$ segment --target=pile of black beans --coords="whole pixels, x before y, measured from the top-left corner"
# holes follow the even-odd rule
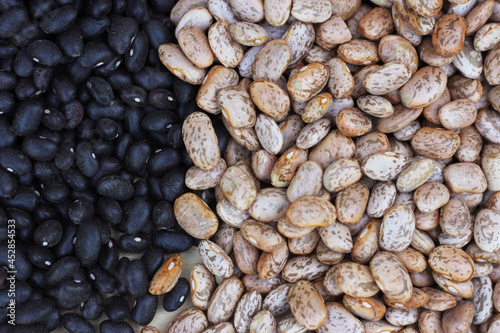
[[[148,293],[150,280],[169,254],[187,251],[196,241],[177,226],[172,205],[175,199],[187,190],[184,181],[186,169],[193,165],[182,143],[182,120],[196,109],[196,88],[174,77],[160,62],[157,51],[160,44],[175,42],[174,27],[168,16],[176,0],[0,0],[0,332],[49,332],[57,330],[82,333],[95,332],[96,321],[101,333],[134,332],[131,322],[144,326],[153,321],[160,303],[166,311],[174,311],[182,305],[189,291],[189,283],[182,277],[172,292],[160,297]],[[227,146],[228,135],[221,123],[215,123],[221,151]],[[199,194],[210,206],[215,202],[214,192],[200,190]],[[127,254],[135,254],[136,259],[129,259]],[[11,325],[14,311],[15,325]]]

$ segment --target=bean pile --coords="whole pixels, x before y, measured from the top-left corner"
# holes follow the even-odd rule
[[[122,333],[135,332],[131,325],[145,326],[154,318],[159,306],[171,312],[182,306],[189,293],[189,282],[183,278],[177,282],[175,291],[162,298],[148,284],[165,262],[165,254],[183,252],[193,245],[194,239],[179,227],[173,213],[173,201],[188,190],[185,184],[185,171],[193,165],[184,147],[182,136],[182,119],[196,110],[196,87],[175,77],[162,64],[158,55],[158,46],[175,41],[175,27],[168,16],[176,1],[164,0],[1,0],[0,5],[0,332],[21,332],[38,333],[50,331],[88,333]],[[219,150],[225,150],[229,136],[221,121],[217,129]],[[212,190],[195,192],[208,203],[215,198]],[[8,271],[16,271],[14,284]],[[15,301],[14,310],[7,308]]]
[[[165,43],[158,48],[161,61],[176,77],[200,87],[195,101],[201,110],[188,115],[182,124],[182,136],[193,165],[186,173],[185,185],[194,191],[215,188],[217,202],[215,210],[194,193],[184,193],[174,201],[174,214],[180,226],[191,236],[200,240],[198,248],[202,263],[193,266],[190,278],[192,307],[179,313],[166,329],[166,333],[191,332],[367,332],[442,332],[447,333],[500,332],[500,22],[500,2],[493,0],[374,0],[370,3],[359,0],[180,0],[170,14],[178,43]],[[153,279],[152,289],[164,292],[174,288],[182,268],[182,256],[177,254],[171,257],[168,268]],[[231,138],[225,150],[220,150],[215,125],[221,119]],[[157,328],[148,327],[141,332],[161,332]]]

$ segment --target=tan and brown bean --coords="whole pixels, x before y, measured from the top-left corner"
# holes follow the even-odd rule
[[[374,257],[370,263],[370,270],[377,285],[387,298],[395,302],[404,303],[411,299],[413,286],[408,272],[396,255],[390,252],[380,251]]]
[[[288,94],[276,84],[272,82],[261,79],[252,82],[250,86],[250,96],[253,102],[262,112],[273,118],[282,118],[290,108],[290,100]]]
[[[454,132],[449,130],[439,129],[428,127],[422,127],[411,140],[411,144],[414,150],[419,154],[432,159],[444,160],[453,156],[460,146],[460,136]]]
[[[260,310],[262,306],[262,296],[258,292],[254,290],[244,294],[239,301],[234,314],[234,323],[235,331],[239,333],[245,333],[249,330],[252,319]]]
[[[282,276],[286,281],[294,283],[300,280],[307,280],[311,281],[315,280],[320,277],[324,276],[329,269],[331,267],[319,261],[315,255],[306,255],[308,256],[300,255],[302,256],[297,256],[289,260],[283,268]]]
[[[198,251],[201,258],[204,264],[210,272],[216,276],[220,276],[224,278],[229,278],[233,273],[233,263],[231,259],[218,245],[211,241],[207,240],[202,240],[198,247]]]
[[[193,193],[185,193],[174,201],[174,211],[175,217],[181,227],[192,236],[199,239],[207,239],[214,235],[218,228],[218,218],[202,199]]]
[[[339,289],[346,294],[355,297],[371,297],[377,294],[380,290],[376,283],[368,266],[352,262],[343,262],[329,270],[334,274],[329,274],[324,278],[327,280],[333,280]]]
[[[353,244],[353,247],[351,252],[351,256],[354,261],[361,264],[368,264],[372,258],[376,253],[379,249],[379,236],[381,221],[377,219],[374,219],[367,224],[361,231],[357,236]]]
[[[314,196],[308,196],[296,200],[290,205],[286,211],[286,218],[291,224],[297,227],[324,227],[332,225],[335,221],[337,216],[335,207],[332,203],[324,199]]]
[[[230,319],[234,312],[237,304],[244,292],[244,287],[242,282],[236,277],[231,277],[224,280],[216,289],[211,299],[207,312],[207,317],[210,322],[214,324],[227,321]]]
[[[355,65],[366,65],[373,64],[377,63],[380,59],[377,50],[376,44],[370,41],[360,39],[356,39],[340,45],[337,51],[338,53],[345,62]]]
[[[166,329],[166,333],[200,333],[204,331],[208,326],[208,322],[207,318],[203,312],[199,309],[195,308],[189,308],[179,313],[169,324]]]
[[[375,297],[353,297],[349,295],[345,294],[343,297],[343,305],[351,312],[359,317],[366,320],[373,321],[378,321],[385,317],[386,307],[383,302],[379,299]]]
[[[180,79],[194,85],[201,85],[207,73],[205,69],[197,67],[184,53],[181,48],[181,47],[175,44],[161,44],[158,50],[159,57],[164,66]]]
[[[183,262],[181,254],[174,254],[159,267],[152,279],[150,284],[149,291],[152,295],[161,295],[166,293],[173,289],[176,285],[182,271]]]
[[[215,279],[212,273],[201,263],[198,263],[192,266],[190,277],[191,285],[191,297],[193,304],[197,307],[202,310],[207,310],[211,298],[214,291],[216,287]]]
[[[319,329],[326,321],[328,317],[328,311],[323,300],[311,282],[302,280],[294,284],[288,291],[288,300],[292,312],[295,318],[304,328],[312,330]]]
[[[406,106],[412,108],[419,108],[427,106],[439,98],[439,97],[444,91],[448,82],[446,73],[440,67],[426,66],[417,71],[406,83],[400,90],[402,103]]]
[[[314,161],[320,164],[323,170],[327,169],[334,161],[345,158],[348,159],[355,155],[356,148],[352,139],[344,135],[337,129],[327,135],[309,154],[309,160]],[[351,160],[343,162],[342,165],[347,164],[351,165]],[[341,165],[337,166],[341,168]]]

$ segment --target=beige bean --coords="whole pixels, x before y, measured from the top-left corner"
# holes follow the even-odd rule
[[[218,145],[218,140],[210,118],[205,114],[201,112],[195,112],[191,114],[184,120],[182,128],[183,140],[186,146],[186,149],[194,164],[201,169],[205,170],[209,170],[215,167],[219,163],[220,153]]]
[[[321,119],[329,110],[333,101],[333,98],[331,94],[327,92],[316,95],[310,99],[306,104],[304,108],[301,113],[302,119],[305,123],[312,123]]]
[[[169,324],[166,329],[166,333],[201,333],[208,327],[208,323],[207,318],[204,313],[200,310],[196,308],[189,308],[179,313]]]
[[[386,133],[390,133],[395,132],[403,128],[408,125],[419,117],[422,112],[422,108],[409,108],[401,104],[399,104],[394,107],[394,112],[390,115],[382,119],[379,119],[377,123],[377,127],[380,132]]]
[[[481,193],[485,191],[487,187],[487,181],[483,172],[479,166],[472,163],[455,163],[446,167],[444,174],[446,183],[454,193]]]
[[[367,224],[361,231],[357,236],[354,242],[353,247],[351,252],[351,256],[354,261],[358,263],[364,264],[368,264],[372,258],[376,253],[379,249],[379,234],[380,230],[381,222],[380,220],[374,219]]]
[[[343,305],[351,312],[357,316],[363,319],[371,321],[378,321],[385,317],[386,307],[382,301],[375,297],[353,297],[347,294],[343,296]]]
[[[378,293],[380,290],[376,283],[368,266],[350,262],[345,262],[333,267],[335,268],[333,276],[329,277],[328,273],[326,279],[334,279],[338,288],[347,294],[354,297],[371,297]]]
[[[393,17],[401,18],[402,22],[395,21],[396,27],[404,23],[410,29],[415,33],[419,35],[426,35],[430,33],[434,27],[435,23],[434,17],[427,17],[419,15],[416,11],[413,10],[407,1],[395,0],[393,7]]]
[[[282,276],[286,281],[294,283],[300,280],[307,280],[312,281],[320,277],[324,276],[330,267],[330,266],[323,263],[319,261],[315,255],[308,255],[306,256],[302,255],[300,256],[296,256],[289,260],[283,268]]]
[[[494,252],[500,249],[500,240],[495,235],[499,227],[500,223],[500,213],[490,209],[481,209],[477,214],[475,219],[474,228],[474,238],[477,246],[483,250],[490,252]]]
[[[360,110],[356,108],[352,107],[341,110],[338,114],[336,118],[336,124],[338,129],[346,136],[351,137],[360,136],[368,132],[372,129],[372,123],[369,117],[368,117]]]
[[[334,206],[328,200],[313,196],[305,197],[296,200],[290,205],[286,211],[287,220],[293,225],[297,227],[318,227],[332,225],[335,221],[337,213]]]
[[[345,62],[355,65],[366,65],[373,64],[377,63],[380,59],[378,55],[377,48],[376,44],[370,41],[361,39],[356,39],[340,45],[337,51],[338,53]]]
[[[244,292],[244,287],[242,282],[236,277],[231,277],[226,279],[218,286],[213,295],[207,311],[207,318],[211,323],[216,324],[229,320],[234,312],[237,304]]]
[[[448,310],[443,314],[442,323],[443,328],[445,333],[458,332],[467,332],[471,325],[473,317],[474,311],[474,306],[471,302],[465,301],[458,301],[457,306],[452,309]]]
[[[261,79],[252,82],[250,86],[250,96],[253,102],[258,108],[272,118],[282,118],[290,108],[290,100],[286,92],[273,82],[272,82]]]
[[[313,97],[321,91],[328,81],[329,73],[328,68],[323,63],[315,62],[302,67],[298,72],[291,76],[287,84],[287,88],[292,98],[297,101],[302,102],[306,101]]]
[[[335,202],[335,206],[337,210],[337,219],[341,222],[347,224],[354,224],[360,221],[367,205],[370,193],[369,189],[363,184],[359,182],[347,187],[338,193]]]
[[[199,239],[207,239],[214,235],[218,227],[218,221],[216,216],[203,200],[194,193],[185,193],[174,201],[174,211],[175,217],[181,227],[192,236]]]
[[[216,286],[215,279],[212,273],[203,265],[203,264],[199,263],[192,266],[190,277],[191,289],[191,297],[193,304],[197,307],[202,310],[208,309],[208,305]]]
[[[419,130],[411,140],[411,144],[415,151],[416,152],[424,156],[429,158],[442,160],[453,156],[460,146],[460,139],[459,135],[452,131],[427,127],[424,127]]]
[[[373,154],[368,157],[362,162],[361,167],[366,176],[367,176],[371,179],[381,181],[386,181],[391,180],[397,178],[400,173],[406,168],[409,163],[409,158],[404,155],[396,153],[390,152],[382,152]]]
[[[439,98],[439,96],[443,93],[447,83],[447,77],[445,72],[441,68],[430,66],[420,68],[406,83],[400,90],[402,103],[406,106],[412,108],[419,108],[427,106]]]
[[[462,250],[452,246],[446,245],[435,247],[429,256],[429,264],[432,269],[443,276],[458,282],[466,282],[471,280],[475,273],[475,266],[473,260]]]
[[[376,283],[385,296],[392,301],[400,303],[405,303],[411,299],[413,286],[408,272],[397,256],[389,252],[381,251],[376,254],[370,263],[370,270]]]
[[[311,1],[303,0],[294,0],[292,6],[291,13],[294,17],[303,22],[314,23],[321,23],[329,19],[332,13],[332,3],[327,0],[315,0]]]
[[[214,60],[214,55],[212,51],[208,42],[208,39],[204,32],[199,28],[190,24],[189,26],[186,26],[179,30],[177,37],[179,45],[184,53],[197,67],[201,68],[205,68],[209,67],[213,64]]]
[[[216,244],[208,240],[202,240],[198,247],[198,251],[202,260],[204,264],[210,272],[216,276],[220,276],[224,278],[230,277],[233,273],[233,263],[230,257]]]
[[[246,210],[251,207],[257,195],[257,189],[250,176],[239,167],[235,165],[228,168],[221,179],[220,185],[222,190],[226,197],[234,207],[240,210]]]
[[[353,246],[351,234],[347,226],[339,222],[338,222],[326,227],[322,227],[318,229],[319,234],[327,247],[337,252],[346,253],[350,252]]]
[[[206,75],[206,70],[198,67],[192,63],[179,46],[175,44],[161,44],[158,50],[159,57],[165,67],[171,71],[176,76],[182,80],[195,85],[198,85],[202,83]]]
[[[321,24],[316,28],[316,43],[321,46],[321,48],[329,50],[340,44],[350,41],[352,39],[352,35],[343,19],[339,16],[333,14],[330,18]]]
[[[238,73],[233,69],[218,65],[211,68],[204,79],[196,97],[197,105],[203,110],[212,114],[216,114],[222,112],[217,98],[217,92],[223,88],[236,85],[238,82]]]
[[[292,56],[290,48],[284,40],[280,39],[275,39],[266,44],[258,53],[252,66],[252,75],[254,80],[264,79],[271,82],[277,82],[289,64]]]
[[[470,228],[471,223],[471,219],[469,211],[467,207],[463,201],[458,198],[451,198],[447,204],[441,209],[441,214],[439,224],[443,232],[455,237],[460,235]]]
[[[299,20],[292,23],[291,25],[286,31],[282,38],[286,41],[291,51],[291,59],[289,65],[290,68],[295,66],[300,63],[307,54],[312,47],[314,43],[315,39],[315,34],[314,27],[312,23],[303,22]]]
[[[328,312],[328,317],[326,321],[321,328],[321,331],[327,333],[340,332],[338,331],[347,332],[365,332],[363,325],[359,319],[358,319],[339,303],[332,302],[325,304]]]
[[[361,172],[361,168],[358,161],[352,158],[341,158],[336,160],[327,167],[324,173],[323,178],[323,184],[329,192],[337,192],[354,183],[358,181],[362,176]]]
[[[192,167],[187,170],[185,178],[185,183],[188,188],[194,190],[202,190],[206,189],[213,188],[219,184],[220,180],[225,172],[227,168],[226,162],[221,157],[216,166],[209,170],[204,170],[195,166]]]
[[[285,215],[287,209],[290,204],[289,200],[287,198],[285,189],[275,188],[265,188],[258,191],[256,198],[254,202],[248,211],[253,218],[258,221],[263,222],[268,222],[279,219]]]
[[[243,88],[234,86],[225,88],[219,90],[217,95],[219,104],[221,107],[223,116],[230,122],[233,127],[242,128],[251,127],[255,125],[256,119],[256,114],[254,106],[247,91]]]
[[[324,170],[335,161],[344,158],[349,158],[354,156],[356,150],[355,145],[352,139],[344,135],[338,130],[334,130],[326,136],[309,154],[309,160],[319,163]]]
[[[161,295],[168,292],[174,288],[180,276],[182,270],[183,262],[181,254],[174,254],[159,267],[152,279],[150,284],[149,291],[152,295]]]
[[[304,327],[311,330],[318,329],[326,322],[328,316],[328,312],[324,302],[318,292],[310,282],[302,280],[293,285],[288,292],[288,300],[292,312],[297,321]]]
[[[434,164],[431,159],[423,158],[425,159],[420,159],[403,170],[398,177],[396,184],[398,191],[403,192],[409,192],[413,191],[427,181],[428,181],[434,171]]]

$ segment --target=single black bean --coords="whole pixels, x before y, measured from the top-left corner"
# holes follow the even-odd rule
[[[91,287],[88,283],[84,282],[79,283],[72,280],[66,280],[53,287],[47,289],[47,295],[52,298],[60,309],[66,310],[70,310],[81,304],[83,302],[87,300],[90,295]]]
[[[158,305],[158,295],[153,295],[148,292],[143,296],[135,299],[134,305],[131,311],[130,316],[131,320],[141,326],[145,326],[149,324],[154,318],[156,314]]]
[[[58,178],[54,178],[54,179],[41,183],[42,191],[43,195],[48,202],[55,203],[59,203],[65,200],[69,196],[70,192],[70,188],[62,179]]]
[[[110,320],[103,320],[99,325],[99,329],[100,333],[134,333],[134,331],[131,325],[124,321],[116,322],[114,322]]]
[[[143,69],[138,72],[133,73],[133,77],[136,83],[144,88],[149,91],[159,88],[167,89],[172,86],[174,77],[172,73],[165,69],[160,67],[156,67],[144,66]]]
[[[149,187],[145,179],[139,179],[134,182],[134,197],[147,197],[147,196],[149,192]]]
[[[63,235],[61,239],[58,244],[54,247],[54,251],[55,255],[59,258],[72,255],[74,254],[74,242],[77,232],[78,228],[76,224],[70,223],[65,223],[63,227],[64,229]]]
[[[103,220],[96,216],[95,215],[92,219],[97,223],[100,231],[101,245],[107,243],[111,238],[111,230],[109,225]]]
[[[49,129],[55,131],[60,131],[64,129],[65,125],[65,120],[64,116],[59,110],[52,108],[47,108],[44,110],[44,114],[42,120],[42,124]]]
[[[18,80],[16,76],[11,72],[5,71],[0,71],[0,90],[10,90],[14,89],[16,85]]]
[[[146,136],[146,132],[141,126],[141,121],[143,117],[144,113],[142,108],[132,107],[128,107],[123,121],[124,129],[126,133],[132,135],[133,139],[137,141],[143,140]]]
[[[62,144],[59,148],[58,152],[54,160],[55,165],[58,169],[62,170],[66,170],[70,168],[73,164],[75,160],[75,152],[74,145],[70,143],[66,143],[68,144]]]
[[[122,216],[122,211],[121,207],[117,201],[113,199],[103,197],[98,200],[98,210],[102,218],[107,222],[114,225],[120,223]]]
[[[95,139],[93,139],[89,142],[92,144],[94,152],[99,159],[103,157],[108,156],[112,153],[114,149],[114,145],[113,141],[104,139],[104,138],[99,137]],[[98,132],[96,129],[96,133],[98,136]]]
[[[90,320],[95,320],[101,316],[104,310],[103,305],[103,300],[102,296],[100,292],[93,288],[92,289],[89,298],[84,302],[80,306],[80,312],[85,319]]]
[[[69,207],[69,215],[72,222],[79,225],[83,222],[93,217],[94,211],[94,207],[93,203],[87,200],[83,199],[78,199],[71,203]]]
[[[227,146],[231,137],[230,135],[223,124],[222,121],[218,120],[213,122],[214,130],[216,134],[218,140],[218,144],[220,151],[226,151]]]
[[[166,201],[158,201],[154,207],[152,213],[152,218],[154,222],[158,228],[162,228],[169,229],[175,227],[176,221],[173,209],[172,204]]]
[[[35,231],[34,238],[35,243],[40,246],[45,247],[52,247],[56,245],[61,239],[63,234],[63,230],[62,226],[60,222],[56,220],[48,220],[37,227]]]
[[[148,16],[148,14],[147,1],[139,0],[127,0],[126,16],[133,18],[136,21],[140,24],[141,24],[147,20]]]
[[[94,220],[91,219],[86,221],[79,225],[75,245],[75,252],[77,257],[81,262],[82,266],[89,266],[97,262],[100,250],[101,244],[101,240],[100,229],[98,223]]]
[[[126,267],[130,260],[129,258],[124,256],[120,258],[117,265],[115,269],[116,284],[116,288],[119,295],[123,296],[128,295],[128,292],[124,284],[125,272]]]
[[[30,186],[33,184],[34,176],[32,173],[28,173],[26,174],[17,176],[18,181],[18,185],[23,186]]]
[[[59,309],[54,305],[49,312],[43,319],[40,323],[46,327],[48,331],[52,332],[53,331],[54,331],[60,326],[61,322],[61,313]]]
[[[7,91],[0,91],[0,114],[7,114],[11,113],[14,109],[16,104],[14,96],[11,92]],[[3,143],[2,146],[6,146],[10,144],[11,140],[10,137],[13,133],[9,135],[7,143]]]
[[[34,222],[39,225],[51,219],[55,219],[59,218],[59,217],[56,211],[51,207],[47,205],[39,205],[31,214],[31,216]]]
[[[12,197],[15,193],[17,189],[17,180],[15,176],[11,173],[1,168],[0,169],[0,198],[7,198]]]
[[[78,15],[78,11],[74,7],[70,5],[65,5],[46,13],[43,17],[40,22],[40,26],[45,33],[49,34],[57,34],[62,32],[66,30],[76,22]]]
[[[46,92],[48,90],[53,79],[54,69],[53,67],[46,66],[40,65],[36,65],[33,72],[33,85],[36,89],[35,94],[36,96]]]
[[[13,68],[15,74],[20,78],[28,78],[32,76],[34,68],[34,62],[27,52],[26,49],[22,49],[17,52],[17,53],[14,59]]]
[[[139,298],[143,296],[147,293],[149,285],[147,272],[143,262],[139,259],[135,259],[127,263],[125,270],[124,283],[127,290],[130,295],[134,297]]]
[[[121,251],[128,253],[142,253],[148,249],[151,245],[151,241],[148,237],[141,233],[135,234],[124,234],[119,237],[118,242],[118,246]]]
[[[119,257],[119,250],[116,242],[114,239],[110,239],[107,243],[103,244],[99,256],[99,263],[106,271],[110,271],[114,270],[118,263]]]
[[[79,84],[84,81],[91,75],[93,69],[82,67],[76,60],[71,62],[66,65],[66,71],[67,73],[71,78],[75,84]],[[83,52],[83,47],[82,45],[82,51],[80,52]]]
[[[112,23],[108,35],[108,42],[111,48],[115,53],[123,55],[128,51],[132,44],[134,39],[139,31],[139,27],[137,23],[134,19],[129,17],[125,17],[118,20]]]
[[[141,125],[146,131],[150,132],[159,133],[163,133],[167,132],[174,123],[177,122],[177,116],[173,112],[166,110],[157,110],[159,111],[154,111],[146,115],[141,121]]]
[[[185,173],[186,171],[184,167],[178,167],[167,172],[162,178],[160,184],[160,189],[164,199],[169,202],[173,203],[177,197],[178,197],[187,190],[185,183]]]
[[[164,252],[162,249],[155,247],[151,247],[142,255],[140,260],[144,263],[144,266],[149,279],[151,279],[159,268],[160,268],[164,261]]]
[[[48,286],[45,276],[47,271],[46,269],[42,269],[37,267],[34,267],[32,271],[28,280],[28,282],[32,287],[37,288],[46,289]],[[24,240],[22,241],[26,241],[28,240]]]
[[[37,89],[34,84],[32,79],[28,78],[21,78],[16,86],[15,91],[15,96],[20,100],[24,100],[32,98],[37,95]]]
[[[118,99],[114,99],[109,106],[104,106],[93,100],[88,103],[86,107],[86,113],[91,119],[95,121],[101,118],[105,117],[116,120],[120,120],[124,117],[126,106]]]
[[[169,145],[173,148],[179,148],[183,146],[182,125],[180,124],[174,124],[169,130],[167,136],[167,141]]]
[[[152,206],[151,202],[142,197],[137,197],[133,199],[127,205],[123,219],[120,224],[120,226],[126,233],[133,234],[138,233],[142,228],[145,224],[147,220],[151,218],[151,214]]]
[[[128,317],[130,313],[130,309],[128,301],[124,297],[118,296],[111,296],[105,300],[103,304],[104,306],[104,313],[111,321],[115,322],[119,322],[124,320]],[[102,333],[102,327],[101,330]]]
[[[176,108],[178,104],[176,97],[173,93],[165,89],[155,89],[149,93],[148,98],[149,103],[155,107],[161,109],[165,109],[172,110]]]
[[[83,52],[84,48],[84,44],[82,38],[82,33],[80,28],[76,23],[69,27],[69,28],[62,32],[57,34],[57,44],[64,54],[70,57],[75,58],[80,56]]]
[[[28,135],[23,140],[21,148],[24,154],[31,159],[37,161],[48,161],[54,159],[57,154],[58,148],[57,143],[50,140],[43,136],[35,135]]]
[[[0,16],[0,38],[9,38],[14,36],[18,32],[19,32],[22,28],[29,20],[28,12],[24,6],[14,6],[2,12]]]
[[[89,0],[86,5],[87,11],[88,11],[90,15],[97,17],[103,16],[108,14],[110,11],[112,7],[112,1],[110,0]]]
[[[111,48],[107,44],[102,41],[92,41],[84,45],[84,50],[81,56],[77,60],[81,66],[89,68],[95,68],[103,65],[113,59],[115,55]]]
[[[51,265],[55,262],[55,256],[52,251],[46,248],[40,246],[34,245],[30,245],[27,250],[27,254],[28,258],[33,265],[39,268],[45,269],[49,269]]]
[[[33,223],[32,219],[29,213],[21,209],[12,207],[10,207],[5,209],[5,211],[9,219],[15,220],[15,221],[16,228],[24,229],[25,228],[29,228]]]
[[[127,168],[130,172],[139,173],[140,171],[145,169],[152,150],[150,145],[145,141],[140,141],[142,142],[133,143],[129,148],[125,159],[125,163]]]
[[[76,148],[76,154],[75,156],[77,165],[80,170],[85,176],[90,177],[94,176],[99,170],[99,162],[94,152],[91,144],[87,142],[81,142]]]
[[[16,108],[14,118],[12,124],[12,131],[19,136],[24,136],[35,133],[39,126],[43,118],[44,110],[42,102],[38,100],[29,100],[18,104],[20,105]]]
[[[97,193],[105,197],[121,201],[129,200],[133,195],[134,190],[133,186],[130,181],[124,179],[118,176],[110,175],[112,176],[106,176],[101,179],[97,185]]]
[[[144,30],[148,36],[149,40],[149,44],[153,49],[158,49],[160,45],[167,43],[173,43],[174,39],[170,31],[158,20],[150,20],[144,24],[143,27]]]
[[[28,53],[36,63],[47,66],[54,66],[62,62],[63,58],[62,52],[59,48],[54,42],[45,39],[41,39],[32,42],[28,45],[27,50]]]
[[[61,111],[65,117],[66,121],[66,129],[73,129],[77,127],[83,119],[84,113],[84,109],[81,103],[77,100],[74,100],[67,103],[63,104]]]
[[[63,326],[68,332],[73,333],[95,333],[95,329],[93,325],[89,321],[83,317],[75,313],[66,313],[62,316],[61,321]]]
[[[50,299],[46,298],[41,298],[43,299],[34,300],[27,302],[20,306],[16,308],[16,316],[15,320],[16,324],[22,325],[31,324],[37,323],[42,321],[44,317],[48,315],[51,310],[55,307],[54,303]]]
[[[153,246],[157,247],[161,249],[166,253],[180,253],[188,250],[193,244],[193,238],[183,230],[166,230],[162,229],[164,230],[159,230],[154,233],[152,239]]]
[[[115,277],[102,268],[100,265],[96,264],[88,267],[88,274],[89,280],[93,287],[100,291],[102,293],[106,294],[110,294],[115,291],[115,287],[116,281]]]
[[[176,311],[178,309],[183,305],[187,298],[190,290],[190,284],[188,280],[182,277],[181,277],[176,284],[173,289],[165,294],[163,298],[162,305],[165,311],[170,312]]]
[[[63,103],[69,102],[77,97],[77,89],[76,85],[66,73],[63,72],[58,74],[53,78],[52,87],[56,94],[59,100]]]
[[[49,286],[55,286],[65,280],[71,279],[79,268],[80,264],[79,260],[73,256],[68,256],[60,259],[55,262],[49,269],[46,274],[46,280]]]
[[[82,33],[83,40],[94,40],[106,32],[109,28],[110,24],[110,20],[109,16],[94,17],[90,16],[82,16],[78,18],[77,23],[81,29]]]
[[[84,191],[88,189],[89,187],[89,181],[87,177],[77,168],[72,167],[66,170],[63,170],[61,173],[65,182],[72,188],[78,191]],[[86,210],[90,207],[85,207]],[[77,211],[81,209],[75,208],[77,209]],[[79,214],[75,215],[78,216]]]
[[[96,125],[96,129],[98,133],[103,139],[108,140],[112,140],[118,137],[119,133],[119,128],[117,123],[111,119],[107,118],[102,118],[98,120]]]
[[[176,1],[174,0],[150,0],[149,3],[155,13],[166,15],[171,11],[176,3]]]
[[[120,92],[121,99],[127,104],[134,107],[143,107],[147,105],[147,91],[143,88],[138,86],[132,85],[125,85],[121,87]]]
[[[113,90],[109,83],[104,79],[100,77],[96,76],[92,76],[87,79],[87,85],[89,92],[96,101],[100,104],[104,106],[109,106],[114,98]]]
[[[0,116],[0,136],[3,140],[0,140],[0,150],[1,148],[12,147],[15,143],[17,138],[16,134],[12,131],[11,127],[5,116],[1,115]],[[1,98],[2,94],[0,94]]]
[[[138,72],[143,68],[146,62],[148,53],[149,43],[148,36],[144,31],[140,31],[136,36],[128,52],[124,54],[125,65],[128,71],[133,73]]]

